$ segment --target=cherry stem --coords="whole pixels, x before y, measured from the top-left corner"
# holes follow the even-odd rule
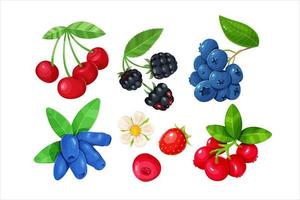
[[[84,46],[76,40],[74,36],[71,34],[70,35],[71,37],[75,43],[83,49],[89,52],[94,52],[92,50]]]
[[[133,65],[137,67],[148,69],[149,69],[149,65],[143,66],[137,64],[132,61],[126,57],[125,58],[126,60]]]
[[[223,153],[225,150],[228,159],[230,159],[230,151],[229,153],[230,148],[234,145],[237,145],[238,146],[237,142],[236,141],[236,140],[233,141],[225,145],[224,147],[216,149],[210,152],[211,153],[212,153],[216,152],[215,159],[215,163],[218,163],[219,157],[219,155]]]
[[[69,78],[70,76],[70,74],[67,68],[66,59],[65,55],[65,51],[66,37],[66,32],[64,35],[63,50],[63,58],[64,68],[66,73]]]
[[[75,59],[77,63],[81,68],[82,66],[79,59],[78,58],[73,48],[72,43],[70,39],[70,34],[67,33],[68,40],[70,48]]]
[[[235,57],[242,52],[251,48],[249,47],[242,49],[236,52],[228,59],[228,63],[229,63],[233,60],[232,64],[235,60]]]
[[[54,58],[57,46],[60,39],[60,36],[56,41],[52,52],[51,61],[51,65],[54,66]]]

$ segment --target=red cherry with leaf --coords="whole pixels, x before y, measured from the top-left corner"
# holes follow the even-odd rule
[[[246,163],[255,162],[257,158],[258,154],[258,150],[256,146],[257,145],[251,144],[240,144],[237,149],[236,154],[242,157],[243,159]]]
[[[207,176],[211,179],[215,181],[219,181],[223,180],[228,176],[229,172],[229,167],[228,163],[226,159],[222,157],[218,157],[218,159],[214,158],[216,157],[212,157],[208,159],[205,166],[205,172]]]
[[[229,175],[233,177],[241,177],[243,175],[246,170],[246,164],[242,157],[238,155],[234,154],[229,157],[231,158],[227,158],[227,159],[229,166]]]
[[[199,148],[196,152],[195,151],[194,158],[193,162],[195,166],[201,169],[204,169],[205,165],[207,160],[215,155],[215,153],[211,153],[214,149],[208,146],[206,146]]]
[[[58,77],[59,76],[59,72],[58,68],[54,65],[52,65],[50,61],[45,61],[47,60],[43,61],[42,61],[37,65],[36,70],[36,75],[37,75],[39,79],[47,83],[51,83],[55,81]]]
[[[152,181],[154,179],[159,176],[159,175],[161,171],[161,166],[159,161],[153,156],[149,154],[145,153],[138,155],[134,160],[132,167],[134,175],[140,180],[144,182]]]
[[[89,84],[96,80],[96,79],[98,75],[98,71],[97,67],[94,63],[90,62],[85,62],[80,64],[82,65],[77,65],[73,70],[72,75],[74,78],[81,79],[88,85]]]
[[[72,99],[77,98],[81,96],[85,93],[86,89],[86,85],[84,81],[83,80],[72,77],[65,77],[59,81],[57,89],[58,89],[59,94],[63,97],[68,99]]]
[[[87,55],[87,60],[88,62],[92,62],[96,65],[99,70],[101,70],[107,67],[109,60],[108,54],[107,53],[104,49],[100,47],[97,47],[92,49],[92,52],[89,52]]]

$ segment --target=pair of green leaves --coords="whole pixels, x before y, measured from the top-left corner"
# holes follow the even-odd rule
[[[67,32],[72,34],[80,38],[89,39],[96,38],[105,35],[104,31],[95,25],[91,23],[82,21],[78,22],[76,22],[71,24],[67,27],[62,26],[58,26],[51,29],[43,36],[43,39],[55,39],[60,38],[63,34]]]
[[[211,136],[215,138],[217,140],[223,143],[227,143],[235,140],[239,140],[241,142],[245,144],[255,144],[263,142],[270,138],[273,135],[267,130],[262,128],[256,127],[249,127],[242,130],[242,118],[238,109],[234,104],[232,104],[227,111],[225,118],[225,126],[219,125],[208,125],[207,130]]]
[[[49,123],[55,133],[61,138],[66,134],[71,134],[76,135],[82,131],[88,131],[93,125],[97,118],[99,112],[100,106],[100,99],[96,98],[87,104],[78,112],[73,120],[72,124],[59,112],[51,108],[47,108],[46,111]],[[34,159],[35,162],[40,163],[53,163],[57,155],[60,151],[60,141],[51,144],[46,147],[38,153]]]

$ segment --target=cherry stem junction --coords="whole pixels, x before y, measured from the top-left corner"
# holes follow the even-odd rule
[[[73,48],[73,46],[70,38],[70,34],[68,32],[67,35],[70,48],[75,59],[77,63],[81,68],[82,66],[79,59],[78,58]]]
[[[225,152],[226,152],[226,155],[229,160],[230,158],[230,151],[229,153],[230,148],[234,145],[238,146],[237,142],[235,141],[237,140],[235,140],[231,142],[220,146],[222,146],[222,148],[219,148],[214,150],[209,153],[213,154],[211,153],[216,153],[215,158],[215,163],[218,163],[219,161],[219,155],[220,155]]]
[[[79,42],[78,42],[72,34],[70,34],[71,37],[75,43],[83,49],[89,52],[94,52],[92,50],[84,46]]]
[[[67,68],[66,60],[65,51],[66,40],[66,36],[67,36],[65,32],[64,36],[63,47],[63,62],[65,71],[68,77],[70,77],[70,74]]]
[[[57,46],[59,41],[61,37],[59,37],[56,41],[52,52],[51,61],[51,66],[54,66],[54,59]]]

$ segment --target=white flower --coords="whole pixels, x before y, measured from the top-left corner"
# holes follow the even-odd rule
[[[149,137],[153,132],[153,127],[149,121],[149,118],[145,118],[147,117],[141,112],[134,112],[136,113],[132,117],[124,116],[119,120],[119,124],[118,125],[121,131],[121,142],[125,144],[130,144],[131,147],[134,143],[134,145],[140,147],[145,145],[146,143],[150,138]]]

